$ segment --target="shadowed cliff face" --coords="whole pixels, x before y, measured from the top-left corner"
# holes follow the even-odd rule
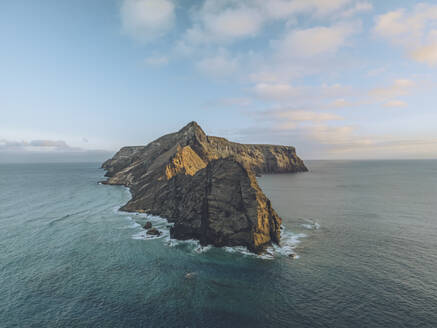
[[[207,136],[196,122],[191,122],[178,132],[166,135],[152,142],[146,146],[124,147],[111,159],[101,165],[107,172],[107,184],[120,184],[130,187],[133,198],[121,209],[127,211],[139,211],[161,216],[175,223],[171,231],[172,237],[180,239],[198,239],[203,244],[211,244],[217,246],[246,246],[254,252],[261,252],[263,248],[272,242],[279,243],[281,220],[272,207],[269,201],[257,184],[255,174],[270,173],[303,172],[307,170],[302,160],[297,156],[294,147],[267,145],[247,145],[230,142],[223,138]]]

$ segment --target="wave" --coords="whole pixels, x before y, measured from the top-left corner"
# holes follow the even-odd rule
[[[69,213],[61,217],[57,218],[55,218],[47,223],[50,227],[51,226],[57,223],[65,220],[74,218],[76,216],[87,212],[87,210],[82,210],[80,211]]]
[[[301,224],[302,227],[308,230],[316,230],[320,229],[320,224],[318,222],[308,219],[303,219],[306,223]]]
[[[141,230],[132,235],[132,239],[141,240],[149,240],[166,238],[170,238],[170,231],[169,227],[172,225],[167,220],[157,216],[154,216],[143,213],[136,213],[135,217],[144,221],[149,221],[153,224],[151,225],[160,232],[160,236],[152,235],[148,235],[147,232],[136,220],[132,219],[138,225],[134,227]]]
[[[198,254],[206,253],[213,249],[220,249],[228,253],[253,257],[266,260],[271,260],[280,257],[288,257],[292,256],[296,259],[300,257],[294,252],[297,246],[306,235],[302,233],[293,233],[282,226],[281,241],[280,245],[274,245],[267,247],[263,254],[256,254],[248,250],[248,248],[243,246],[235,246],[217,247],[210,245],[202,246],[198,240],[191,239],[187,240],[178,240],[170,237],[170,228],[174,223],[169,222],[163,218],[144,213],[134,213],[122,212],[117,209],[116,212],[127,217],[130,222],[128,227],[137,230],[130,238],[137,240],[152,240],[161,239],[166,246],[171,247],[184,247],[189,251]],[[151,222],[153,227],[160,231],[160,236],[148,235],[146,230],[138,222],[138,220]]]

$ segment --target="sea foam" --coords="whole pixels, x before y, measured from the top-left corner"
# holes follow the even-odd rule
[[[130,213],[119,211],[117,207],[116,212],[121,215],[126,216],[129,222],[128,228],[136,230],[131,236],[132,239],[139,240],[151,240],[160,239],[167,247],[183,247],[192,252],[198,254],[206,253],[212,249],[218,249],[212,245],[202,246],[198,240],[191,239],[187,240],[178,240],[170,237],[170,227],[175,223],[170,223],[166,219],[144,213]],[[245,246],[229,246],[218,248],[228,253],[237,254],[267,260],[271,260],[280,257],[289,256],[294,254],[294,258],[299,258],[295,252],[297,246],[306,235],[302,233],[293,233],[282,226],[281,239],[280,245],[274,245],[267,247],[263,254],[256,254],[250,251]],[[143,223],[150,221],[153,227],[160,230],[161,236],[147,235],[147,231],[143,228],[139,221]]]

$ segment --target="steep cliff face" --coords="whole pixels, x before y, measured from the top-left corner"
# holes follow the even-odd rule
[[[272,242],[279,243],[281,220],[257,184],[255,174],[269,173],[302,172],[307,170],[302,160],[298,157],[293,147],[267,145],[246,145],[230,142],[223,138],[207,136],[195,122],[191,122],[178,132],[161,137],[146,146],[124,147],[111,159],[105,162],[102,167],[107,170],[107,184],[121,184],[130,187],[133,198],[121,209],[127,211],[140,211],[164,217],[175,224],[171,231],[172,237],[180,239],[198,239],[203,244],[212,244],[218,246],[228,246],[240,245],[247,246],[251,251],[259,252]]]

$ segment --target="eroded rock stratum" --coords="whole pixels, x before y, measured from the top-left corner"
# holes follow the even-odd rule
[[[266,173],[291,173],[308,171],[303,162],[296,154],[295,148],[287,146],[242,144],[231,142],[223,138],[207,136],[196,122],[191,122],[178,132],[166,135],[144,146],[124,147],[101,166],[107,171],[107,184],[125,185],[131,189],[132,199],[120,209],[133,212],[138,211],[164,217],[175,224],[170,233],[173,238],[182,239],[198,239],[203,245],[210,244],[217,246],[245,246],[250,250],[258,253],[273,242],[279,244],[281,220],[258,185],[255,175]]]

